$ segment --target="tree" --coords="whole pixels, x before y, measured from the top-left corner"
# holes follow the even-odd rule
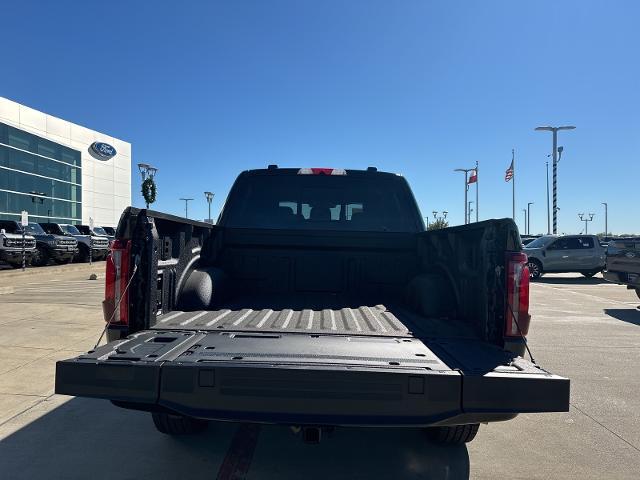
[[[441,229],[446,228],[450,225],[449,224],[447,220],[443,218],[439,218],[430,223],[427,229],[429,231]]]

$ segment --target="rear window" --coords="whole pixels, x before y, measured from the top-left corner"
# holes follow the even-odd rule
[[[253,175],[240,178],[231,193],[225,214],[225,225],[238,228],[295,229],[394,232],[415,232],[418,228],[416,222],[417,208],[405,182],[401,177],[385,176],[374,177],[314,175]]]
[[[589,249],[594,248],[594,244],[593,239],[592,237],[580,237],[576,240],[578,240],[580,250],[581,249]]]

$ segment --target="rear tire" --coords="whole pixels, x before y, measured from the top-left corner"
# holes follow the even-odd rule
[[[528,265],[530,273],[530,278],[531,280],[535,280],[539,279],[542,275],[543,274],[543,270],[542,265],[538,260],[532,259],[533,260],[529,260]]]
[[[161,433],[169,435],[185,435],[203,432],[207,427],[208,423],[207,421],[185,416],[160,412],[153,412],[152,415],[153,421],[156,428]]]
[[[468,424],[466,425],[447,426],[439,427],[432,427],[426,429],[427,436],[436,443],[443,445],[461,445],[472,441],[475,437],[479,429],[479,424]]]

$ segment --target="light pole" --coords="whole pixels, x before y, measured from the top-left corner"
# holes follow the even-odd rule
[[[439,212],[434,210],[435,211],[432,211],[434,221],[433,222],[434,224],[444,222],[444,220],[446,220],[448,213],[448,211],[442,211],[442,216],[438,217]],[[427,229],[429,220],[428,217],[423,217],[427,219]]]
[[[211,192],[207,191],[205,192],[204,192],[206,199],[208,203],[208,223],[213,223],[211,219],[211,204],[215,194]]]
[[[558,161],[557,132],[560,130],[572,130],[576,128],[575,126],[561,126],[557,127],[547,126],[540,126],[535,128],[536,131],[551,131],[553,135],[552,140],[553,144],[552,151],[552,160],[553,182],[553,233],[557,234],[557,165]]]
[[[527,207],[527,234],[530,234],[530,206],[535,203],[533,202],[528,202]]]
[[[188,202],[193,200],[193,198],[181,198],[178,200],[185,201],[185,218],[189,218],[188,215]]]
[[[550,217],[550,211],[549,190],[549,163],[550,162],[546,161],[546,192],[547,214],[547,234],[551,234]]]
[[[468,182],[468,172],[469,172],[475,169],[465,169],[460,168],[453,170],[459,172],[464,172],[464,210],[465,208],[464,215],[464,221],[466,225],[468,222],[468,209],[467,211],[468,206],[467,202]]]
[[[528,234],[527,229],[527,209],[522,209],[524,213],[524,225],[525,235]]]
[[[142,180],[143,184],[147,178],[151,179],[152,183],[158,169],[148,164],[144,163],[139,163],[138,166]],[[149,204],[145,197],[145,202],[147,210],[149,208]]]
[[[588,234],[588,222],[593,221],[594,213],[589,213],[589,218],[587,219],[582,212],[578,214],[580,220],[585,222],[585,235]]]
[[[608,203],[606,202],[602,202],[602,206],[603,204],[605,208],[605,241],[608,234]]]
[[[468,219],[467,223],[470,224],[472,215],[471,215],[474,210],[473,211],[472,204],[475,202],[473,201],[469,201],[468,204]]]

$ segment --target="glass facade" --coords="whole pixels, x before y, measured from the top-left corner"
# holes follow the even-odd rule
[[[81,155],[78,151],[5,124],[0,122],[0,219],[17,220],[24,209],[29,213],[30,221],[80,224],[82,212],[81,183]]]

